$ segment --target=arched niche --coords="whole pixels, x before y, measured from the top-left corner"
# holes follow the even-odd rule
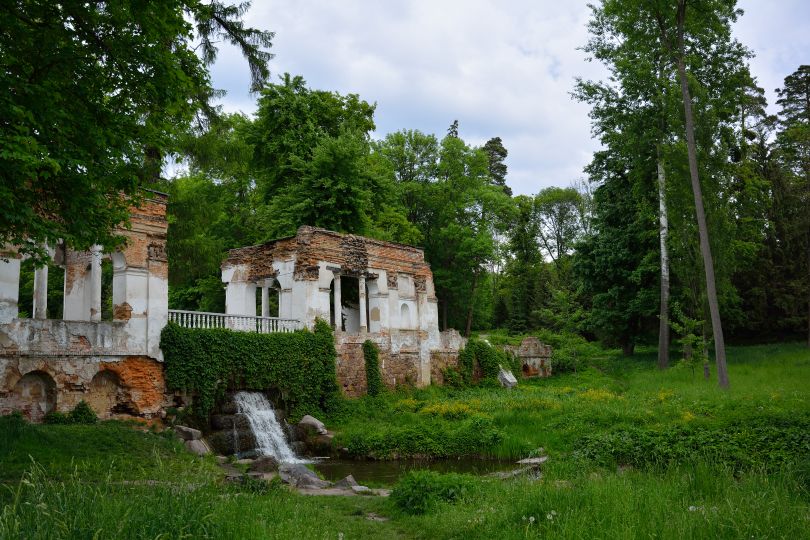
[[[98,372],[91,381],[88,394],[85,399],[98,416],[102,418],[110,418],[114,413],[121,412],[131,412],[127,406],[124,397],[124,390],[119,375],[111,370],[106,369]]]
[[[42,421],[45,415],[56,408],[56,382],[47,372],[37,370],[28,373],[19,379],[14,388],[14,405],[28,418],[34,422]]]
[[[402,303],[400,309],[400,329],[410,329],[412,326],[411,321],[410,308],[407,303]]]

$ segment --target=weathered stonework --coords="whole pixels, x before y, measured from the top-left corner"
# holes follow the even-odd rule
[[[19,260],[0,261],[0,362],[0,415],[19,409],[35,422],[51,411],[69,412],[80,400],[86,400],[101,418],[108,418],[117,414],[151,417],[158,414],[165,401],[160,334],[168,319],[168,265],[165,247],[167,230],[165,193],[148,192],[142,206],[132,209],[129,228],[121,228],[117,232],[126,238],[126,246],[105,256],[98,245],[89,251],[78,252],[59,246],[55,251],[54,261],[65,268],[64,320],[18,319]],[[113,321],[101,321],[101,259],[111,258],[113,269]],[[46,295],[46,290],[35,290],[35,299]]]
[[[261,245],[231,250],[222,266],[222,279],[226,284],[226,314],[252,316],[256,314],[256,287],[271,288],[279,291],[279,317],[298,320],[311,328],[318,318],[330,322],[335,331],[339,356],[338,377],[346,395],[359,395],[365,391],[365,371],[360,345],[366,338],[377,342],[381,352],[381,371],[386,384],[393,386],[408,382],[420,386],[430,384],[434,371],[431,367],[431,351],[449,349],[438,327],[437,300],[435,296],[432,273],[422,250],[414,247],[305,226],[300,228],[296,236],[277,240]],[[350,285],[356,297],[349,299]],[[452,344],[456,353],[460,340]]]
[[[551,364],[552,348],[542,343],[536,337],[531,336],[524,338],[519,347],[506,347],[506,349],[517,355],[521,361],[522,367],[521,371],[524,378],[539,377],[547,377],[551,376]]]

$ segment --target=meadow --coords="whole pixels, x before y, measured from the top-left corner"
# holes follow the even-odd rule
[[[729,348],[731,390],[723,391],[702,377],[702,369],[681,364],[662,372],[655,368],[653,351],[643,351],[632,359],[621,358],[616,351],[601,351],[572,372],[522,383],[511,391],[493,387],[408,389],[346,402],[324,420],[338,433],[335,444],[356,456],[450,458],[460,456],[520,458],[544,453],[550,457],[541,475],[505,480],[464,475],[417,472],[404,476],[390,497],[310,497],[294,494],[278,483],[225,484],[213,458],[193,458],[171,436],[126,423],[106,422],[93,426],[28,425],[7,417],[0,420],[0,480],[4,485],[0,501],[0,538],[543,538],[809,538],[810,522],[810,351],[798,343]]]

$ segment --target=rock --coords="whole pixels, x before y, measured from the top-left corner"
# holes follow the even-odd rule
[[[226,463],[228,462],[228,458],[225,456],[221,455],[217,455],[216,457],[217,463],[221,465]]]
[[[298,488],[323,488],[331,486],[332,483],[321,479],[312,471],[303,464],[282,464],[279,468],[279,476],[283,482]]]
[[[301,441],[294,441],[289,444],[290,447],[296,455],[302,455],[306,454],[307,446],[305,442]]]
[[[216,414],[211,416],[210,423],[213,430],[232,430],[235,424],[237,430],[243,430],[250,429],[249,421],[245,415],[237,414]]]
[[[194,440],[189,440],[185,441],[185,446],[187,450],[199,456],[203,456],[209,454],[210,450],[205,442],[201,439],[196,439]]]
[[[324,435],[328,434],[324,424],[317,419],[309,415],[305,415],[298,423],[298,425],[304,428],[309,432],[315,434]]]
[[[358,494],[371,494],[371,490],[367,486],[357,485],[353,485],[355,486],[351,486],[351,491]]]
[[[180,425],[178,425],[173,428],[176,434],[182,439],[188,441],[197,440],[201,439],[202,435],[201,431],[196,429]]]
[[[333,486],[337,488],[350,489],[355,486],[358,486],[358,484],[352,475],[348,475],[348,476],[337,482]]]
[[[246,451],[256,447],[256,441],[255,436],[251,430],[247,429],[245,430],[238,430],[235,432],[232,430],[225,430],[212,433],[208,436],[208,440],[213,448],[219,453],[225,455],[231,455],[240,453],[240,451]]]
[[[536,466],[538,467],[544,463],[548,460],[548,456],[542,456],[538,457],[527,458],[517,461],[517,464],[524,465]]]
[[[328,431],[327,434],[317,435],[309,439],[308,444],[308,448],[310,452],[316,455],[329,455],[332,451],[332,443],[334,436],[334,434]]]
[[[236,464],[241,465],[251,465],[254,461],[254,459],[250,458],[241,458],[236,461]]]
[[[501,385],[506,388],[511,389],[517,385],[517,381],[513,374],[509,371],[504,369],[503,367],[499,365],[498,379]]]
[[[279,463],[274,457],[270,456],[261,456],[252,462],[249,469],[251,472],[268,473],[277,471],[279,467]]]

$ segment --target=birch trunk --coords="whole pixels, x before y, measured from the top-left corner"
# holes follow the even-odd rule
[[[668,232],[668,217],[665,194],[666,180],[664,166],[659,147],[657,168],[658,174],[659,208],[659,233],[661,257],[660,261],[661,267],[659,332],[658,355],[658,369],[667,369],[669,362],[669,354],[670,334],[668,310],[670,287],[669,257],[667,244]]]

